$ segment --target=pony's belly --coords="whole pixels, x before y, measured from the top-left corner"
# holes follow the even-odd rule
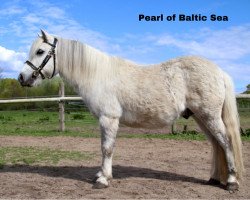
[[[174,120],[171,119],[167,116],[163,114],[157,114],[153,115],[137,113],[125,111],[121,117],[120,119],[120,123],[130,127],[139,128],[139,127],[153,129],[158,128],[162,128],[166,126],[168,126],[172,124]]]
[[[167,124],[159,124],[153,123],[143,122],[137,123],[139,122],[131,122],[125,121],[121,121],[121,124],[125,125],[129,127],[136,128],[143,128],[152,129],[156,129],[163,128],[167,126]]]

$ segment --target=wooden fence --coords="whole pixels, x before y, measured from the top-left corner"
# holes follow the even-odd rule
[[[64,131],[65,129],[65,112],[64,103],[70,101],[81,101],[82,99],[82,98],[78,96],[70,97],[65,97],[64,94],[64,85],[62,81],[61,86],[59,92],[60,97],[44,98],[34,98],[16,99],[8,99],[0,100],[0,104],[8,103],[21,103],[40,102],[58,102],[59,104],[59,115],[60,131]],[[243,99],[250,99],[250,94],[240,94],[236,95],[236,98]],[[172,132],[175,132],[175,126],[173,123],[172,128]]]

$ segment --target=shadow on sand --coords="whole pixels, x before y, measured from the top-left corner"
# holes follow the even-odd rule
[[[2,169],[0,169],[0,173],[10,172],[13,173],[34,173],[49,177],[60,177],[70,179],[87,182],[87,183],[91,183],[95,173],[101,168],[96,166],[88,167],[90,166],[81,166],[77,167],[73,166],[41,166],[19,165],[4,165]],[[132,166],[127,166],[113,165],[113,175],[114,179],[123,179],[131,177],[138,177],[143,178],[163,180],[170,181],[177,181],[194,183],[202,185],[206,185],[208,181],[197,178],[184,175],[178,174],[171,172],[161,171],[152,169],[136,167]]]

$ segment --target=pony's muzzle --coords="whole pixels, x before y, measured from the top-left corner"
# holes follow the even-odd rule
[[[27,87],[31,87],[30,83],[28,82],[30,81],[26,81],[24,76],[21,72],[18,77],[18,80],[20,84],[24,87],[26,86]]]
[[[24,77],[21,72],[18,77],[19,84],[20,83],[23,87],[24,81]]]

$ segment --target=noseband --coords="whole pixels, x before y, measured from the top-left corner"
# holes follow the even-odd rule
[[[52,76],[51,74],[51,78],[50,76],[49,79],[53,78],[54,74],[55,74],[56,58],[55,50],[57,42],[58,41],[57,38],[54,38],[53,44],[52,44],[48,42],[44,42],[51,46],[51,48],[47,55],[44,59],[40,66],[38,67],[37,67],[32,63],[31,63],[28,59],[25,63],[29,65],[33,70],[34,68],[34,72],[32,73],[32,77],[35,78],[39,76],[39,74],[41,75],[42,79],[45,79],[46,78],[42,72],[42,70],[48,62],[53,55],[53,62],[54,66]]]

